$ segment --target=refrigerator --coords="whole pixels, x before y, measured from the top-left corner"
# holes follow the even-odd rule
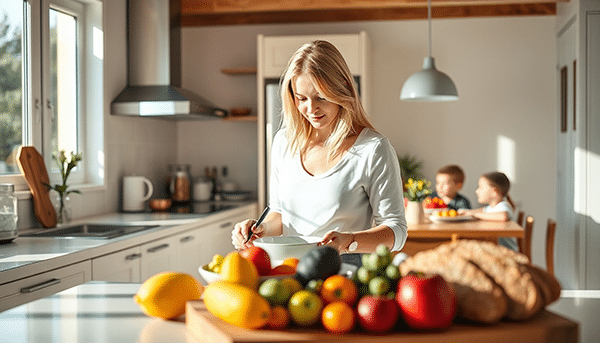
[[[280,95],[280,78],[286,67],[289,60],[295,51],[304,44],[316,39],[326,40],[335,45],[344,57],[353,75],[361,97],[361,101],[365,109],[369,114],[368,105],[368,40],[365,32],[345,34],[332,34],[289,36],[271,36],[257,35],[257,62],[258,116],[258,201],[260,209],[268,205],[271,144],[275,135],[282,125],[282,105]]]

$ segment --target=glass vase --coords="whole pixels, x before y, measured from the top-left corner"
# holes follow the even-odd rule
[[[56,212],[57,224],[66,224],[70,222],[72,218],[72,206],[69,195],[64,195],[56,194],[52,199],[53,206]]]

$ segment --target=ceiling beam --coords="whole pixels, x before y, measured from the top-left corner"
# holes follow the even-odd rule
[[[203,26],[294,23],[336,22],[355,21],[427,19],[427,0],[398,0],[394,1],[374,0],[329,0],[325,1],[301,0],[181,0],[181,26]],[[455,18],[552,15],[556,15],[556,1],[530,0],[507,0],[503,1],[493,0],[467,1],[461,0],[432,0],[432,18]]]

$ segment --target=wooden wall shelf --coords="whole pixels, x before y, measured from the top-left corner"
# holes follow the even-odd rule
[[[227,68],[221,69],[221,73],[229,75],[256,75],[257,71],[257,68],[253,67],[244,67],[242,68]]]
[[[224,121],[237,122],[256,122],[257,120],[257,116],[255,115],[248,115],[246,116],[230,116],[223,118]]]

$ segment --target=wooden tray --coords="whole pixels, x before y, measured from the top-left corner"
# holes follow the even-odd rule
[[[502,322],[496,325],[486,326],[454,324],[449,330],[442,332],[420,332],[408,331],[383,334],[375,334],[357,329],[350,334],[338,335],[330,333],[321,328],[304,329],[296,327],[292,327],[284,331],[262,329],[258,330],[249,330],[231,325],[214,316],[206,310],[202,300],[188,301],[186,308],[186,329],[202,342],[215,342],[219,343],[232,342],[359,342],[376,342],[380,343],[395,342],[422,342],[426,343],[461,342],[477,343],[500,342],[521,342],[525,343],[536,342],[579,342],[579,329],[578,324],[555,314],[544,310],[537,316],[525,322]]]

